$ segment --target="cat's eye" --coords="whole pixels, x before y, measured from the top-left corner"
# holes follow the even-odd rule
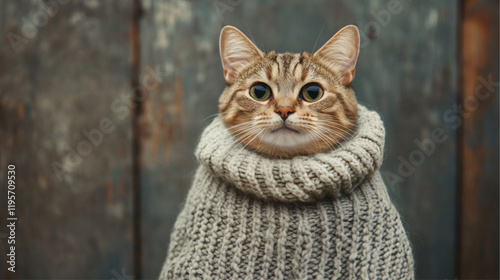
[[[319,100],[323,95],[323,90],[319,85],[312,83],[313,84],[308,84],[304,86],[301,90],[301,98],[308,102],[313,102]]]
[[[257,83],[250,88],[250,95],[256,100],[260,101],[264,101],[270,98],[271,94],[271,89],[266,84],[262,83]]]

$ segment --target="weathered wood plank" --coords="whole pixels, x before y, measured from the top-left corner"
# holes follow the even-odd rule
[[[464,279],[499,279],[499,206],[498,202],[499,192],[499,111],[498,102],[499,70],[498,66],[499,56],[499,1],[469,1],[464,2],[463,11],[464,19],[461,27],[462,95],[460,117],[455,121],[462,125],[460,150],[462,156],[460,170],[461,187],[460,198],[461,205],[460,230],[460,243],[459,276]]]
[[[143,115],[141,117],[142,168],[141,175],[143,262],[143,278],[157,278],[165,258],[170,232],[190,185],[196,164],[194,149],[204,126],[208,125],[211,118],[204,121],[206,117],[217,112],[218,97],[223,88],[222,70],[217,52],[218,48],[218,36],[221,26],[210,1],[143,1],[144,13],[141,28],[141,37],[142,57],[140,83],[145,94]]]
[[[130,93],[129,39],[130,1],[50,1],[44,9],[39,1],[5,1],[0,10],[0,159],[1,233],[5,233],[5,219],[6,169],[8,164],[16,164],[17,206],[16,249],[16,273],[7,272],[4,260],[6,250],[5,241],[1,240],[3,279],[123,279],[122,273],[130,274],[132,258],[131,245],[130,169],[131,162],[130,147],[131,120],[126,115],[129,109],[123,105],[112,107],[113,102],[127,97]]]
[[[145,14],[142,39],[143,76],[156,67],[165,72],[157,85],[150,90],[145,102],[143,146],[142,189],[144,262],[143,268],[146,278],[156,277],[164,260],[170,231],[191,180],[191,176],[196,164],[193,153],[203,127],[207,125],[206,117],[217,112],[217,101],[224,85],[217,44],[221,26],[227,24],[235,25],[247,34],[264,50],[288,51],[295,52],[316,49],[347,23],[359,25],[362,35],[362,48],[358,63],[354,87],[361,103],[379,111],[383,115],[387,129],[386,160],[383,170],[394,200],[401,212],[413,242],[417,265],[417,276],[421,278],[453,278],[456,273],[455,259],[456,251],[456,131],[442,116],[457,100],[457,1],[438,2],[434,1],[372,1],[368,3],[364,1],[272,1],[144,1]],[[399,155],[409,161],[420,148],[415,142],[432,138],[434,128],[446,135],[446,143],[434,143],[434,148],[408,175],[398,171]]]
[[[416,277],[424,279],[443,279],[456,277],[456,247],[457,143],[456,130],[446,118],[447,112],[456,104],[458,87],[457,50],[457,17],[458,1],[403,1],[399,13],[390,13],[390,2],[381,2],[379,6],[371,6],[359,23],[360,28],[365,33],[369,43],[362,49],[354,87],[361,102],[369,105],[382,113],[387,130],[385,161],[382,170],[392,198],[402,215],[404,223],[411,239],[416,262]],[[383,17],[389,14],[391,19],[384,22]],[[360,8],[363,12],[367,8]]]

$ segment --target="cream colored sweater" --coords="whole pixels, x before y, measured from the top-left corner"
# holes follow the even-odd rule
[[[384,126],[378,114],[360,106],[357,133],[353,138],[335,150],[310,156],[301,156],[286,160],[271,159],[239,146],[234,147],[235,141],[218,117],[204,131],[196,153],[201,164],[197,171],[185,205],[176,222],[172,235],[166,262],[159,279],[413,279],[414,272],[411,248],[398,213],[390,200],[378,170],[382,162],[384,141]]]

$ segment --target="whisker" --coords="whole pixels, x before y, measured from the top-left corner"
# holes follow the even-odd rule
[[[236,125],[232,125],[231,128],[234,128],[242,126],[253,123],[253,120],[249,120],[251,121],[247,121]]]
[[[331,138],[319,131],[315,131],[317,137],[323,140],[328,146],[331,151],[335,150],[334,149],[334,145],[335,140]]]
[[[306,136],[310,139],[311,139],[316,146],[317,147],[319,148],[321,146],[317,139],[314,136],[313,132],[308,130],[306,130]]]
[[[310,122],[306,121],[301,124],[307,124],[311,126],[317,127],[317,129],[321,131],[321,136],[323,136],[322,140],[326,142],[329,145],[338,145],[339,142],[348,140],[355,135],[355,131],[349,128],[334,122],[321,120],[317,120],[316,122]],[[328,142],[323,138],[326,136],[328,137]],[[313,134],[318,138],[318,133]],[[310,131],[313,129],[306,129],[306,131]]]
[[[249,27],[248,23],[245,21],[245,24],[249,32],[250,37],[252,41],[256,46],[257,44],[255,40],[254,41],[253,35],[250,28]],[[263,45],[263,50],[265,50],[264,46]]]
[[[328,130],[337,132],[339,131],[346,135],[346,136],[351,137],[355,135],[355,131],[351,129],[341,126],[329,123],[325,123],[320,127],[327,128],[331,128]]]
[[[342,128],[343,128],[347,130],[351,131],[353,130],[345,125],[340,124],[332,121],[319,120],[316,122],[323,124],[327,124],[335,127]],[[348,125],[352,125],[352,123],[350,122],[348,122]]]
[[[241,143],[248,138],[255,132],[259,130],[258,128],[249,128],[248,131],[245,132],[238,135],[236,141],[240,143]]]
[[[346,141],[350,139],[345,135],[341,133],[339,133],[335,131],[330,130],[322,131],[322,133],[329,136],[333,139],[337,139],[335,141],[336,143],[341,142],[338,140]]]
[[[206,120],[212,117],[217,116],[220,114],[218,113],[214,114],[208,116],[204,119],[200,122],[202,123],[206,121]]]
[[[234,159],[237,158],[237,157],[241,151],[247,147],[251,142],[261,134],[265,131],[262,130],[258,133],[246,144],[235,154],[229,163],[230,165]]]
[[[311,52],[312,53],[314,53],[314,49],[315,49],[321,34],[322,34],[322,32],[325,26],[326,22],[326,19],[320,31],[320,33],[319,33],[315,43]]]

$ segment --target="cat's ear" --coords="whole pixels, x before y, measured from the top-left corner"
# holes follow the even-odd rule
[[[320,58],[321,60],[340,72],[343,79],[343,84],[348,85],[352,82],[355,72],[355,66],[359,52],[360,40],[358,29],[355,25],[348,25],[340,30],[316,52],[315,51],[314,56]]]
[[[239,30],[232,26],[226,26],[221,30],[220,39],[220,54],[225,78],[228,83],[232,83],[234,79],[235,73],[236,73],[257,59],[263,56],[262,52]]]

